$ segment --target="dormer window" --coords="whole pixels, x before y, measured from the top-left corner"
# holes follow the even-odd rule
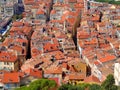
[[[50,48],[53,49],[53,47]]]
[[[26,46],[26,43],[24,41],[22,45],[25,46]]]
[[[22,54],[24,54],[24,48],[22,51]]]

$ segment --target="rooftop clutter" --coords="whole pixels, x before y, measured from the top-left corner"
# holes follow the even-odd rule
[[[113,9],[112,7],[114,6],[108,4],[94,2],[90,1],[90,9],[87,11],[82,13],[81,17],[81,25],[78,29],[77,27],[77,38],[78,48],[80,53],[80,57],[84,60],[85,60],[86,64],[88,64],[91,68],[92,74],[94,75],[101,81],[105,80],[106,76],[114,73],[114,63],[119,62],[119,49],[120,51],[119,46],[120,45],[119,38],[119,29],[118,31],[119,20],[117,21],[113,18],[110,17],[119,16],[118,14],[120,13],[117,9],[117,5],[116,7],[115,5]],[[117,14],[112,14],[114,12]]]
[[[35,12],[33,15],[36,13],[35,17],[32,20],[31,24],[34,25],[34,31],[31,37],[31,43],[30,41],[31,51],[31,58],[29,59],[22,65],[21,70],[26,73],[29,73],[31,68],[34,69],[43,70],[43,77],[48,78],[58,78],[58,83],[60,86],[62,82],[67,83],[70,81],[72,83],[74,83],[74,80],[83,81],[85,80],[83,79],[87,76],[86,71],[87,73],[87,67],[85,63],[80,58],[79,53],[76,49],[76,46],[72,37],[75,33],[75,29],[78,25],[75,24],[79,21],[77,21],[79,17],[79,13],[78,12],[84,8],[84,6],[83,2],[79,2],[75,1],[76,2],[71,2],[67,1],[61,2],[58,1],[53,4],[53,8],[50,12],[49,18],[50,20],[46,23],[42,23],[43,15],[47,15],[46,12],[47,8],[40,6]],[[40,17],[42,17],[42,19],[36,19],[38,18],[37,14],[40,14]],[[78,75],[82,78],[76,78],[76,75]],[[25,3],[25,7],[29,7],[31,7],[26,4]],[[26,20],[30,17],[25,16]],[[71,65],[73,62],[76,63],[76,64],[72,65]],[[32,14],[33,7],[32,10],[28,12],[31,12]],[[68,77],[73,79],[66,79],[67,78],[68,78]],[[69,3],[71,3],[71,6],[69,6]],[[32,7],[36,5],[32,4]],[[27,13],[27,8],[25,9]],[[80,64],[77,65],[77,63],[78,63]]]
[[[119,27],[115,26],[120,22],[115,20],[111,13],[118,13],[119,16],[119,10],[117,9],[111,8],[111,5],[97,4],[95,2],[95,8],[93,2],[91,2],[90,10],[87,10],[86,3],[82,0],[62,0],[64,1],[54,0],[53,4],[50,0],[24,0],[25,12],[22,13],[24,17],[22,20],[13,22],[10,30],[10,34],[0,46],[1,51],[0,54],[0,61],[5,65],[1,67],[4,70],[8,69],[8,71],[13,71],[13,67],[22,76],[22,84],[26,79],[23,80],[26,76],[32,76],[32,79],[41,78],[56,79],[58,85],[61,85],[63,83],[81,83],[82,81],[99,83],[104,80],[109,73],[113,73],[113,63],[119,62],[119,56],[120,52],[119,43]],[[18,61],[13,64],[9,61]],[[88,71],[88,65],[92,69]],[[7,54],[4,58],[3,55],[2,57],[3,53]],[[14,66],[7,67],[12,64]],[[11,60],[12,56],[15,58]],[[30,58],[27,57],[30,55]],[[109,15],[110,17],[108,21]]]

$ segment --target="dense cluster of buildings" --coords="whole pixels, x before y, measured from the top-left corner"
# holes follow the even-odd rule
[[[17,11],[18,0],[1,0],[0,3],[0,15],[6,17],[7,16],[11,16],[15,14],[13,13]],[[2,17],[1,16],[1,18],[2,18]]]
[[[4,34],[5,36],[6,31],[7,32],[10,27],[7,25],[10,23],[12,16],[18,12],[18,0],[0,0],[0,40]]]
[[[91,73],[97,77],[101,81],[105,80],[106,76],[109,74],[114,74],[116,84],[119,85],[118,83],[120,82],[118,71],[116,70],[117,66],[115,68],[115,64],[120,62],[119,55],[120,57],[120,44],[119,40],[120,36],[119,31],[120,19],[120,6],[117,6],[104,3],[100,3],[91,1],[90,3],[89,1],[90,7],[90,9],[86,12],[82,13],[81,24],[82,25],[78,28],[77,29],[77,45],[79,49],[80,53],[80,55],[86,63],[88,65],[91,67]]]
[[[22,65],[21,70],[23,72],[30,74],[30,70],[33,69],[42,70],[43,72],[43,77],[46,78],[50,79],[54,79],[56,80],[58,85],[60,85],[63,83],[79,83],[79,81],[84,81],[87,75],[87,67],[84,61],[83,62],[80,58],[79,52],[76,50],[76,46],[73,39],[73,36],[75,36],[75,30],[79,24],[78,23],[80,20],[80,11],[83,10],[84,10],[84,2],[80,0],[81,1],[71,1],[67,0],[63,2],[57,1],[58,0],[54,1],[50,0],[46,2],[46,0],[38,1],[31,1],[25,0],[24,2],[25,8],[24,17],[24,21],[27,21],[33,25],[33,31],[34,31],[31,37],[30,46],[30,48],[31,58],[29,59]]]
[[[82,0],[23,0],[25,10],[23,13],[23,19],[13,22],[11,27],[9,31],[9,35],[0,46],[0,87],[7,88],[11,88],[18,87],[21,85],[27,85],[33,80],[37,78],[46,78],[55,80],[58,85],[65,83],[77,84],[82,82],[86,82],[99,83],[106,79],[107,74],[114,74],[116,83],[118,86],[120,81],[119,76],[119,70],[120,64],[119,66],[120,58],[119,60],[120,52],[120,39],[119,41],[120,35],[119,30],[120,22],[119,17],[120,19],[120,7],[118,6],[90,1]]]

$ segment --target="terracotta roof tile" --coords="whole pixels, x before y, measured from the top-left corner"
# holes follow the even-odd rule
[[[6,52],[2,51],[1,53],[0,51],[0,61],[7,62],[15,62],[17,59],[17,57],[15,53],[10,52]]]
[[[96,77],[93,75],[90,76],[85,78],[84,82],[89,83],[100,83],[100,80]]]
[[[112,55],[107,55],[103,58],[99,59],[101,63],[102,61],[102,63],[107,62],[113,60],[117,59],[116,58],[116,56]]]
[[[16,72],[11,72],[13,73],[9,72],[8,73],[4,73],[2,82],[6,84],[15,83],[19,83],[20,81],[19,74]]]
[[[35,69],[30,69],[30,74],[29,75],[34,77],[41,78],[42,78],[42,71]]]
[[[36,13],[38,15],[39,14],[43,14],[44,16],[45,12],[43,10],[39,9]]]
[[[62,74],[62,68],[57,68],[59,67],[55,68],[51,68],[44,70],[44,73],[47,74]]]
[[[84,74],[74,73],[73,74],[69,74],[68,76],[70,81],[71,80],[81,80],[85,79],[86,76]]]
[[[23,26],[23,23],[18,21],[14,21],[16,22],[13,22],[12,26],[14,27],[18,27]]]

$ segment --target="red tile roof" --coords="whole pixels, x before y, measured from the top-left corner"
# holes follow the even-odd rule
[[[76,0],[68,0],[69,3],[76,3],[78,1]]]
[[[19,52],[22,52],[23,48],[21,46],[15,45],[11,47],[10,48],[10,49],[15,50]]]
[[[111,61],[116,59],[116,56],[114,55],[108,55],[103,58],[102,58],[98,60],[103,63],[106,62]]]
[[[44,15],[45,13],[43,10],[39,9],[36,13],[37,15],[40,14]]]
[[[16,42],[22,43],[20,44],[27,43],[28,45],[28,40],[26,39],[18,38],[17,37]]]
[[[73,7],[78,8],[84,8],[84,4],[78,3],[77,3],[73,5],[75,6]]]
[[[56,14],[56,10],[52,10],[50,14],[53,14],[51,15]]]
[[[84,74],[74,73],[73,74],[69,74],[68,76],[70,81],[71,80],[81,80],[85,78],[86,76]]]
[[[77,36],[78,39],[83,39],[91,37],[90,36],[90,34],[86,31],[78,31]]]
[[[92,83],[94,82],[95,83],[100,83],[100,80],[96,77],[93,75],[90,76],[85,78],[84,81],[84,82],[89,83],[93,82]]]
[[[42,54],[42,51],[39,50],[35,48],[33,48],[32,47],[31,52],[32,57],[36,57],[38,55]]]
[[[13,22],[12,26],[14,27],[18,27],[23,26],[23,22],[16,21],[14,22]]]
[[[28,26],[25,26],[22,28],[24,33],[25,34],[27,35],[31,33],[32,27]]]
[[[38,78],[42,78],[42,71],[40,70],[34,69],[30,69],[30,74],[28,75]]]
[[[57,68],[49,68],[44,71],[45,74],[62,74],[62,68],[55,67]]]
[[[52,38],[54,39],[50,40],[54,43],[49,42],[45,43],[43,47],[44,51],[44,52],[48,52],[55,51],[59,50],[59,44],[57,40],[57,39]]]
[[[18,72],[7,72],[9,73],[4,73],[2,82],[6,84],[9,83],[19,83],[20,81],[19,75]]]
[[[0,61],[7,62],[15,62],[17,60],[17,56],[14,54],[16,53],[8,52],[1,51],[0,54]]]
[[[35,3],[35,0],[24,0],[24,3],[27,5],[31,4],[31,5]]]

